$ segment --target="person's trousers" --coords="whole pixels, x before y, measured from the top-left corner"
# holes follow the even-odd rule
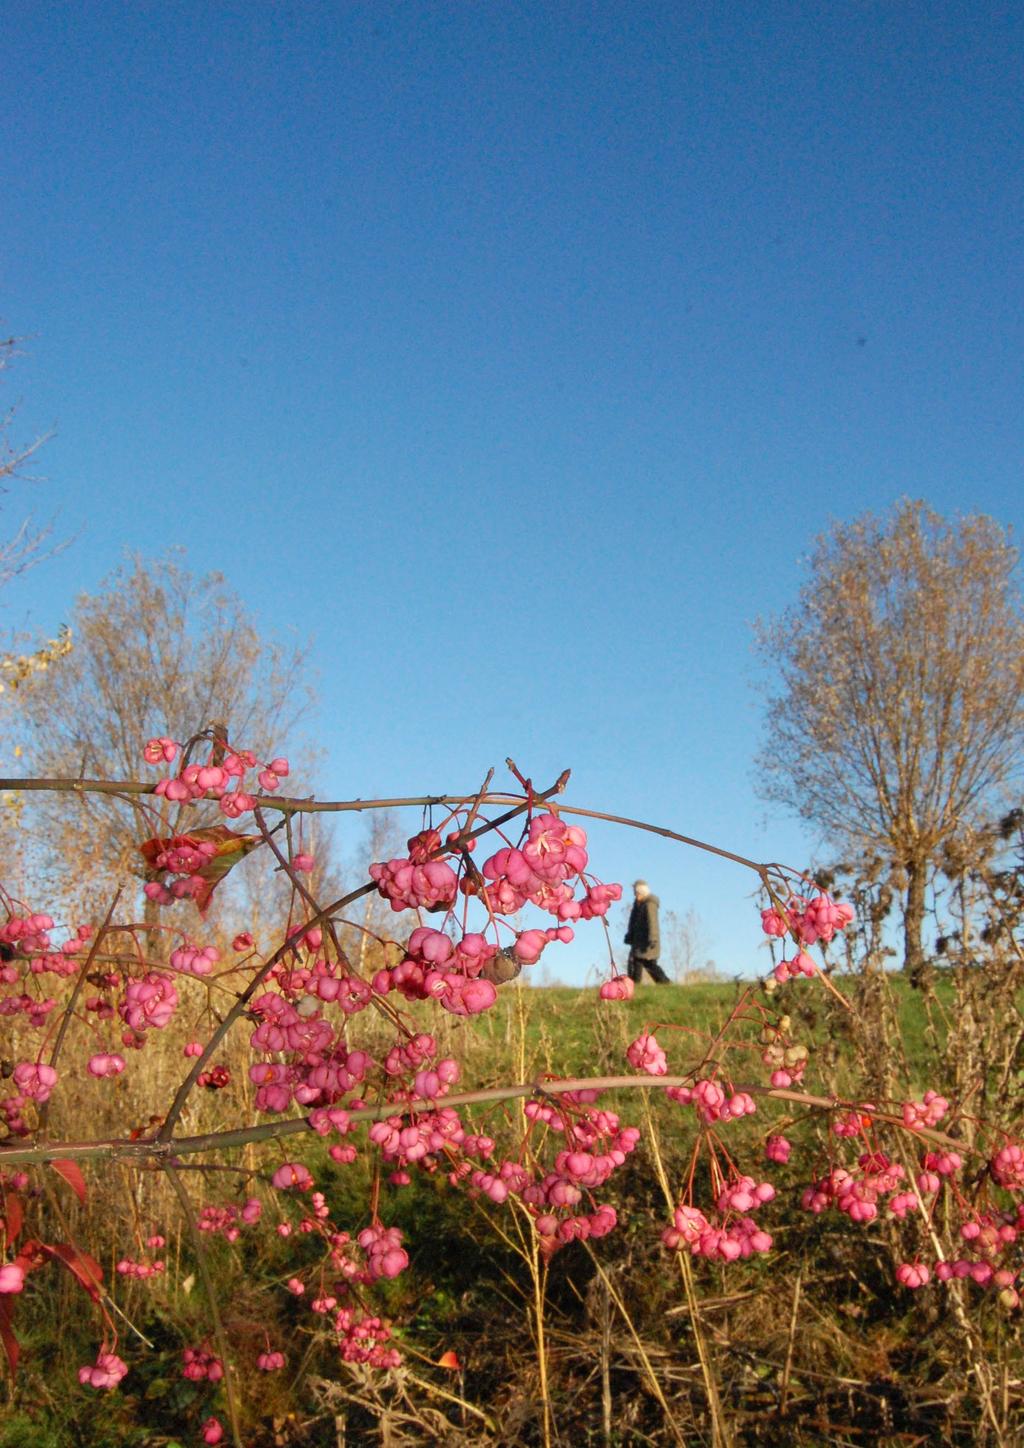
[[[669,983],[669,978],[656,959],[652,960],[639,957],[631,953],[627,965],[627,974],[634,983],[640,983],[645,968],[656,983]]]

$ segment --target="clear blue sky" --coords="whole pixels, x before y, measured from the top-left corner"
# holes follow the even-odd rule
[[[761,727],[749,623],[793,600],[818,527],[912,493],[944,512],[981,510],[1020,527],[1022,510],[1022,11],[997,3],[464,4],[102,3],[4,6],[4,232],[0,258],[0,328],[32,339],[6,390],[25,438],[53,426],[32,505],[78,541],[5,594],[6,624],[49,632],[129,549],[185,544],[194,570],[222,569],[271,632],[315,635],[327,793],[345,796],[468,789],[509,753],[540,781],[572,765],[571,800],[668,824],[755,856],[807,862],[814,840],[755,800],[752,770]],[[744,873],[648,838],[600,831],[594,863],[610,878],[648,877],[667,908],[698,907],[721,966],[749,972],[758,939]],[[547,960],[560,975],[581,980],[597,939]]]

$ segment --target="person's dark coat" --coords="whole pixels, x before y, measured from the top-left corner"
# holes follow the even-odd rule
[[[631,954],[638,959],[656,961],[660,954],[659,918],[658,913],[660,903],[658,897],[649,894],[645,899],[633,902],[624,943],[630,946]]]

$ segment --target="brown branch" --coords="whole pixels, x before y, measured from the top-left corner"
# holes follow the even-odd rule
[[[99,1159],[110,1157],[141,1164],[150,1158],[173,1162],[177,1157],[276,1139],[313,1130],[305,1116],[263,1123],[258,1125],[165,1140],[158,1137],[141,1140],[112,1139],[29,1147],[0,1148],[0,1167],[60,1159]],[[556,1097],[573,1092],[647,1089],[662,1090],[669,1087],[693,1086],[693,1072],[686,1075],[624,1075],[513,1084],[448,1095],[437,1099],[384,1103],[351,1111],[351,1120],[357,1124],[381,1120],[389,1117],[432,1112],[440,1106],[458,1108],[532,1097]],[[866,1110],[857,1100],[825,1096],[755,1083],[733,1083],[734,1090],[823,1111]],[[983,1155],[977,1148],[933,1128],[908,1128],[897,1114],[873,1108],[869,1113],[874,1121],[907,1131],[910,1135],[959,1152]]]
[[[256,806],[291,813],[350,812],[416,807],[472,805],[475,810],[483,805],[521,803],[521,797],[502,793],[482,793],[478,791],[470,794],[403,797],[340,801],[321,801],[271,795],[255,797]],[[658,835],[735,862],[762,876],[769,867],[742,855],[655,824],[573,805],[559,804],[559,812],[625,826]],[[0,779],[0,791],[39,791],[114,794],[153,794],[156,786],[138,781],[107,781],[88,779],[47,778]],[[538,801],[550,797],[554,790],[533,796]],[[187,804],[202,804],[210,801],[201,799]]]

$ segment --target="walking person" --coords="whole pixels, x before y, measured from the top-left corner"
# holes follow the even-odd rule
[[[669,978],[658,962],[660,951],[659,918],[659,899],[652,894],[646,881],[638,880],[634,884],[634,903],[631,909],[625,942],[630,948],[627,969],[628,976],[635,983],[640,983],[645,968],[656,983],[669,983]]]

